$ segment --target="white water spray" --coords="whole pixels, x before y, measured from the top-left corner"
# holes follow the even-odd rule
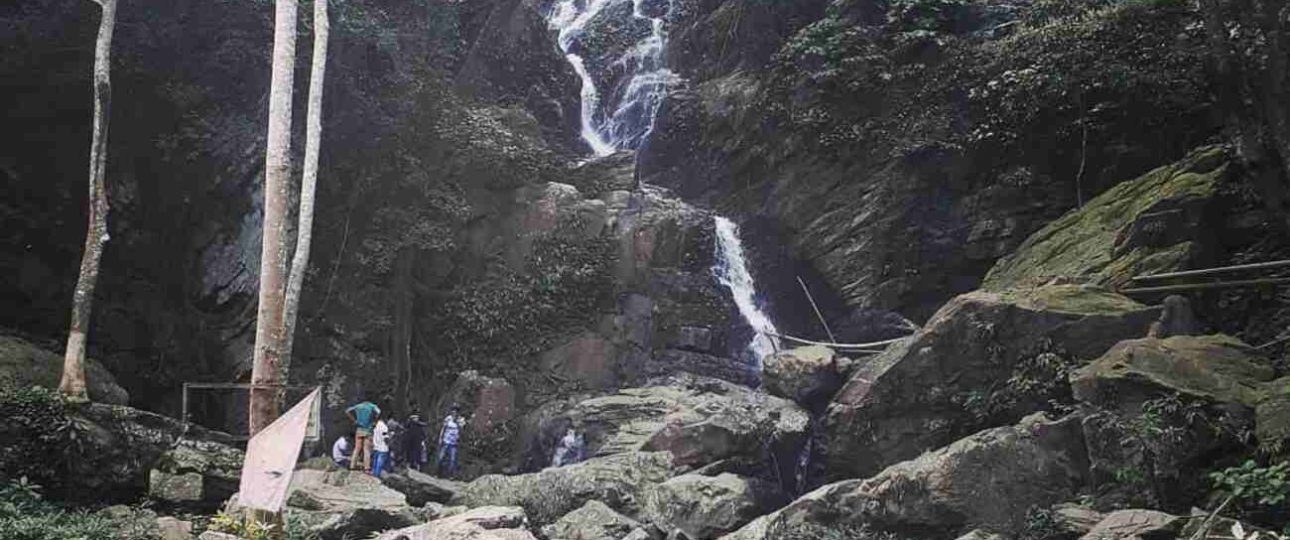
[[[729,289],[738,309],[755,333],[748,347],[749,352],[753,356],[755,364],[759,370],[763,358],[772,353],[778,348],[778,340],[770,334],[779,333],[767,314],[760,309],[756,302],[756,291],[753,279],[748,269],[737,226],[727,218],[716,215],[715,222],[718,260],[714,270],[719,281]]]
[[[652,17],[646,14],[643,6],[644,0],[633,0],[633,17],[649,21],[651,33],[615,62],[630,77],[620,95],[602,96],[582,56],[572,52],[577,40],[583,36],[589,23],[607,7],[627,0],[558,0],[547,22],[559,32],[558,45],[581,80],[581,135],[597,156],[604,156],[619,150],[638,148],[648,136],[653,127],[654,118],[670,84],[676,80],[676,76],[666,68],[664,60],[666,37],[664,16]],[[608,108],[602,111],[603,103],[612,106],[612,114]]]

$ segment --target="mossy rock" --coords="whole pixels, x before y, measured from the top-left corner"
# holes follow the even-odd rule
[[[1003,299],[1025,309],[1073,315],[1106,315],[1121,314],[1146,310],[1146,306],[1127,297],[1102,288],[1080,285],[1052,285],[1030,289],[1012,289],[1000,293]]]
[[[1164,339],[1148,338],[1122,341],[1093,363],[1072,374],[1072,387],[1076,397],[1090,403],[1131,408],[1145,400],[1176,393],[1184,396],[1222,404],[1238,404],[1253,409],[1267,396],[1262,386],[1274,377],[1274,370],[1251,347],[1232,337],[1224,335],[1204,336],[1177,336]]]
[[[27,341],[14,336],[0,335],[0,385],[19,387],[40,386],[52,389],[57,388],[61,378],[63,363],[62,357]],[[129,396],[126,390],[118,385],[113,375],[99,363],[92,359],[86,359],[86,374],[90,399],[95,402],[117,405],[128,404]]]
[[[1032,235],[1012,255],[997,262],[983,281],[982,289],[996,291],[1011,288],[1037,286],[1058,278],[1078,280],[1114,288],[1125,285],[1133,275],[1183,269],[1204,251],[1205,226],[1201,223],[1205,207],[1215,196],[1228,171],[1229,157],[1224,147],[1207,147],[1195,151],[1181,161],[1152,171],[1136,179],[1122,183],[1095,198],[1083,207],[1072,211]]]

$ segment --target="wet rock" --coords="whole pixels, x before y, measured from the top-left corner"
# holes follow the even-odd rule
[[[411,526],[419,521],[403,494],[386,487],[376,478],[363,473],[344,470],[333,471],[297,470],[292,477],[286,512],[288,516],[301,520],[310,532],[325,540],[339,540],[343,538],[365,537],[375,532]]]
[[[1104,519],[1104,514],[1083,506],[1067,503],[1054,506],[1053,513],[1063,530],[1077,536],[1085,535]]]
[[[416,507],[420,507],[430,503],[447,503],[464,484],[456,481],[439,478],[410,469],[382,476],[381,481],[385,486],[404,494],[409,505]]]
[[[772,540],[792,531],[846,527],[924,538],[951,538],[965,530],[978,528],[1007,535],[1019,533],[1025,526],[1026,509],[1071,499],[1084,484],[1086,464],[1079,419],[1074,416],[1054,421],[1038,413],[1024,419],[1020,424],[983,431],[912,460],[898,463],[867,479],[842,481],[819,488],[778,511],[758,519],[724,539],[731,540]]]
[[[22,387],[39,386],[52,389],[58,388],[61,378],[63,363],[63,357],[21,338],[7,335],[0,335],[0,384]],[[85,366],[89,397],[93,402],[115,405],[126,405],[129,401],[129,396],[126,390],[117,384],[115,377],[101,363],[93,359],[86,359]]]
[[[866,476],[888,465],[943,445],[983,427],[1013,422],[1068,392],[1061,366],[1096,358],[1120,340],[1142,336],[1158,312],[1119,295],[1101,289],[1067,285],[997,293],[980,291],[959,296],[939,311],[918,333],[852,368],[849,380],[830,402],[825,420],[827,443],[824,453],[830,478]],[[1041,382],[1038,389],[1009,389],[1005,383],[1018,372]],[[981,396],[982,389],[993,389],[996,394]]]
[[[634,531],[640,530],[640,523],[616,512],[601,502],[592,500],[588,502],[580,508],[563,516],[559,520],[543,529],[543,535],[548,538],[566,540],[620,540],[626,538]]]
[[[715,476],[689,474],[676,477],[654,487],[648,494],[645,513],[650,521],[666,530],[679,529],[692,538],[699,540],[714,538],[735,530],[783,502],[779,500],[778,488],[763,482],[725,473]]]
[[[193,537],[192,532],[193,524],[188,521],[183,521],[173,517],[161,517],[156,519],[156,526],[160,540],[192,540]]]
[[[624,389],[615,394],[580,401],[559,414],[541,419],[533,430],[536,439],[529,442],[531,451],[549,457],[554,443],[575,418],[585,434],[587,455],[603,456],[636,451],[668,451],[678,465],[698,466],[728,458],[744,456],[753,461],[770,461],[769,453],[781,462],[791,462],[804,441],[809,421],[807,412],[791,402],[724,381],[692,376],[679,376],[664,381],[669,385]]]
[[[1170,295],[1164,299],[1162,311],[1159,320],[1150,327],[1148,337],[1165,338],[1174,336],[1193,335],[1200,333],[1201,328],[1187,298],[1179,295]]]
[[[219,443],[185,440],[180,441],[176,447],[164,453],[149,474],[149,497],[167,503],[205,509],[215,509],[237,491],[244,454],[238,450]]]
[[[813,403],[821,399],[826,400],[842,386],[842,380],[837,368],[837,358],[832,350],[822,346],[811,346],[782,351],[765,358],[763,366],[763,386],[769,393],[805,404]]]
[[[542,354],[540,360],[544,372],[551,373],[563,379],[579,381],[588,389],[605,389],[614,387],[619,381],[619,352],[614,343],[592,332],[588,332],[552,350]]]
[[[474,509],[449,517],[418,525],[385,532],[378,536],[377,540],[394,540],[405,536],[409,540],[534,540],[533,535],[526,530],[527,520],[523,510],[516,507],[487,506]]]
[[[1116,511],[1109,514],[1091,530],[1080,539],[1083,540],[1148,540],[1162,538],[1171,538],[1181,530],[1186,520],[1182,518],[1161,512],[1150,510],[1132,509]]]
[[[498,475],[486,475],[466,484],[452,500],[451,504],[471,507],[492,506],[521,506],[536,524],[547,524],[593,500],[598,500],[614,510],[629,516],[638,515],[646,493],[653,486],[671,477],[675,470],[670,454],[663,452],[646,453],[626,453],[591,459],[571,466],[545,469],[541,472],[510,476]]]

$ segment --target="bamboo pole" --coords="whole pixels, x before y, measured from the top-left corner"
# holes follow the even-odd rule
[[[819,320],[829,338],[830,342],[836,342],[836,339],[822,314],[804,282],[800,276],[797,276],[797,280]]]
[[[1134,276],[1130,281],[1147,281],[1186,277],[1191,277],[1212,275],[1221,273],[1284,267],[1290,266],[1290,260],[1280,260],[1267,262],[1202,269],[1158,274]]]
[[[765,334],[789,341],[801,344],[823,346],[838,350],[873,349],[878,349],[900,341],[907,338],[898,338],[876,342],[859,344],[846,344],[814,341],[770,332],[764,332]],[[878,353],[882,350],[871,350],[867,351],[857,351],[860,352],[867,352]]]
[[[1174,285],[1164,286],[1123,289],[1118,292],[1124,294],[1155,293],[1194,290],[1215,289],[1259,285],[1277,285],[1290,283],[1290,277],[1285,278],[1268,278],[1245,280]]]

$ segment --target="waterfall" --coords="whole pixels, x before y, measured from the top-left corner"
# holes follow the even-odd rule
[[[581,136],[599,157],[621,150],[637,149],[652,131],[654,119],[669,86],[677,77],[666,68],[664,56],[666,42],[665,13],[648,13],[644,0],[633,0],[633,18],[649,21],[651,32],[614,63],[629,77],[621,95],[602,95],[582,55],[578,53],[578,42],[585,34],[587,25],[611,5],[630,0],[558,0],[548,18],[549,25],[558,32],[558,45],[581,80]]]
[[[755,333],[748,347],[748,352],[753,358],[753,364],[760,370],[762,358],[774,352],[778,345],[777,339],[769,334],[779,334],[767,314],[757,305],[754,281],[748,269],[737,226],[726,217],[715,216],[715,225],[717,236],[717,252],[718,258],[714,271],[719,281],[729,289],[738,309]]]
[[[656,116],[670,86],[678,79],[665,65],[666,19],[672,8],[672,0],[556,0],[547,20],[550,27],[558,32],[558,46],[581,80],[581,135],[597,156],[605,156],[620,150],[636,150],[652,133]],[[760,369],[762,358],[775,350],[779,343],[765,332],[778,333],[770,319],[757,305],[753,279],[748,270],[737,226],[727,218],[716,216],[718,262],[713,272],[721,283],[729,289],[741,314],[755,332],[747,351],[752,358],[750,364]],[[602,94],[584,56],[587,52],[581,42],[590,24],[608,8],[627,2],[632,1],[632,18],[649,22],[650,34],[638,42],[615,61],[614,67],[628,78],[620,91]]]

